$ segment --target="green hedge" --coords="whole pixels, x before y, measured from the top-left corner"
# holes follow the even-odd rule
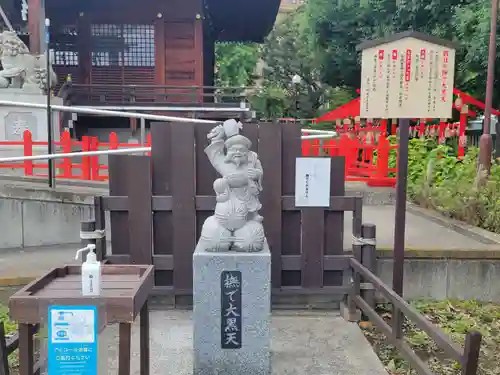
[[[409,199],[423,206],[436,210],[445,215],[494,232],[500,233],[500,166],[493,165],[490,176],[486,183],[480,185],[476,181],[478,148],[469,148],[464,159],[457,159],[454,148],[447,145],[438,145],[434,139],[425,139],[415,138],[410,140],[409,149],[409,156],[408,195]],[[390,162],[395,165],[396,156],[392,155]]]

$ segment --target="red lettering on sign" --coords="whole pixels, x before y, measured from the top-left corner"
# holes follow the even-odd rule
[[[405,75],[405,81],[407,81],[407,82],[411,80],[411,65],[412,55],[412,51],[411,49],[407,49],[406,52],[406,56]]]
[[[448,58],[449,54],[447,50],[446,49],[443,53],[443,61],[444,63],[448,63]]]
[[[378,54],[379,58],[379,60],[383,60],[384,58],[384,50],[379,50]]]
[[[448,73],[449,51],[445,50],[444,52],[443,50],[443,60],[441,72],[441,101],[443,102],[447,102],[448,92],[448,87],[447,83]]]
[[[397,60],[398,56],[398,50],[392,50],[392,60]]]
[[[420,58],[421,60],[425,60],[426,58],[426,51],[425,49],[421,49],[420,52]]]

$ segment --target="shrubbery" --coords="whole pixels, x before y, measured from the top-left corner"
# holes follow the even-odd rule
[[[500,233],[500,166],[494,164],[491,170],[491,174],[486,183],[480,185],[476,183],[478,149],[470,147],[464,159],[458,160],[454,151],[451,146],[437,145],[436,140],[415,138],[410,140],[409,153],[408,198],[425,207],[434,209],[445,215],[494,232]],[[395,165],[395,155],[391,160]]]

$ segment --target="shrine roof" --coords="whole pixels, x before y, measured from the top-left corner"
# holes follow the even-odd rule
[[[434,44],[439,45],[453,49],[458,49],[458,44],[454,42],[429,35],[416,31],[410,31],[412,30],[394,34],[387,37],[366,41],[361,43],[356,46],[356,50],[359,51],[385,44],[390,43],[406,38],[413,38],[428,42]]]
[[[280,4],[280,0],[205,0],[207,11],[212,21],[213,26],[215,29],[218,41],[262,42],[274,25]]]

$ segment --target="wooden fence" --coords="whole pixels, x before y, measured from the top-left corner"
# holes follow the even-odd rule
[[[10,375],[11,371],[10,372],[9,356],[17,351],[19,347],[19,332],[15,332],[12,336],[6,337],[5,331],[4,322],[0,322],[0,375]],[[33,370],[33,375],[39,375],[41,371],[43,361],[38,361],[33,364],[33,358],[30,359],[29,356],[19,353],[19,357],[18,362],[31,363]],[[30,341],[29,345],[33,346],[35,345],[39,346],[38,341],[34,339],[34,336],[38,330],[39,326],[33,326],[32,332],[29,333],[29,335],[25,335]]]
[[[442,330],[428,321],[375,275],[375,225],[362,225],[362,200],[358,197],[346,197],[344,189],[344,157],[333,157],[331,165],[331,187],[330,208],[296,208],[294,203],[295,171],[295,159],[301,154],[300,128],[294,124],[245,124],[244,134],[253,141],[253,150],[258,151],[264,170],[263,190],[261,197],[265,231],[272,255],[272,279],[273,295],[324,295],[338,299],[347,296],[347,316],[355,318],[360,308],[380,328],[420,375],[432,375],[431,370],[406,343],[402,334],[403,313],[430,336],[449,358],[457,360],[461,366],[463,375],[476,375],[480,350],[481,334],[471,331],[467,336],[464,350],[453,343]],[[217,176],[203,151],[210,125],[154,123],[151,156],[110,156],[110,196],[95,198],[96,219],[91,226],[81,227],[85,231],[104,230],[105,210],[110,210],[113,255],[106,255],[106,241],[103,237],[97,240],[98,257],[112,263],[155,264],[155,294],[191,295],[192,291],[192,255],[204,220],[212,213],[215,206],[212,183]],[[394,310],[392,328],[375,312],[374,288],[392,303]],[[344,252],[344,211],[353,211],[352,252]]]
[[[152,156],[122,155],[109,157],[110,196],[96,199],[97,229],[103,229],[104,210],[110,211],[113,254],[107,257],[111,263],[155,264],[155,294],[191,295],[192,283],[192,256],[204,220],[212,214],[215,207],[215,197],[212,185],[217,175],[203,151],[208,142],[206,137],[212,126],[181,123],[154,123],[152,127]],[[266,234],[272,253],[272,283],[275,293],[312,294],[316,293],[345,295],[349,288],[343,284],[343,271],[349,268],[348,256],[344,255],[344,211],[353,211],[353,235],[360,235],[362,198],[344,196],[344,157],[333,157],[331,165],[331,200],[329,208],[295,208],[295,159],[301,153],[300,126],[294,124],[250,123],[244,125],[244,133],[253,143],[252,149],[258,153],[264,169],[263,191],[261,197]],[[102,242],[98,253],[105,255]]]

